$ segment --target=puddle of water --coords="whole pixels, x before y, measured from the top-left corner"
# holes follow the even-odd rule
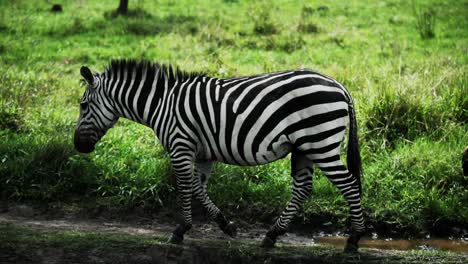
[[[389,239],[374,239],[362,238],[359,243],[360,247],[393,250],[400,250],[423,249],[428,250],[435,249],[439,249],[452,251],[457,252],[468,253],[468,242],[464,241],[460,239],[453,240],[447,239],[416,239],[412,240],[396,239],[395,240]],[[323,243],[330,244],[334,245],[338,247],[344,247],[347,237],[342,237],[332,236],[330,237],[322,237],[314,239],[319,243]]]

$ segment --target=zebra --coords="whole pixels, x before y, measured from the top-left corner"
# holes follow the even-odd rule
[[[318,167],[341,192],[349,205],[351,230],[344,252],[357,252],[359,239],[366,233],[361,202],[361,164],[355,111],[352,97],[344,86],[329,76],[307,69],[290,70],[249,76],[222,79],[209,77],[205,74],[185,72],[171,65],[142,61],[120,59],[111,61],[102,74],[94,73],[86,66],[81,67],[80,72],[87,86],[80,104],[80,116],[74,132],[74,144],[77,152],[88,153],[94,150],[96,144],[121,116],[152,128],[169,156],[175,174],[177,194],[180,200],[183,221],[175,228],[168,242],[177,244],[182,242],[184,235],[192,227],[191,198],[199,200],[210,216],[228,236],[235,237],[238,230],[234,222],[228,220],[222,212],[211,200],[207,193],[207,184],[214,162],[245,166],[266,164],[290,156],[293,182],[292,197],[287,206],[264,236],[261,246],[268,248],[273,247],[278,237],[285,234],[290,222],[306,198],[311,195],[314,167]],[[348,123],[350,123],[346,167],[340,158],[340,150]]]

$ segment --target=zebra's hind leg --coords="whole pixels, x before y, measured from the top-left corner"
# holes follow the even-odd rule
[[[182,212],[183,222],[179,224],[173,232],[168,242],[175,244],[181,244],[184,238],[184,234],[191,229],[192,225],[191,205],[193,177],[192,176],[192,160],[190,156],[181,155],[181,156],[172,159],[172,166],[175,172],[176,176],[176,182],[178,194],[182,205]]]
[[[194,191],[193,193],[195,198],[200,201],[208,213],[209,216],[217,222],[221,230],[226,234],[234,238],[237,234],[237,227],[232,221],[228,221],[224,215],[216,205],[212,202],[207,193],[207,183],[211,173],[212,165],[212,161],[197,161],[194,170]]]
[[[293,182],[292,197],[288,205],[277,220],[275,224],[270,228],[262,242],[261,247],[273,247],[278,236],[285,234],[289,224],[306,198],[309,197],[312,191],[312,185],[313,163],[304,155],[302,153],[293,151],[291,158],[291,174],[293,178]]]
[[[330,180],[340,191],[342,193],[348,204],[350,209],[351,231],[350,236],[347,241],[344,251],[348,253],[353,253],[358,251],[358,242],[365,232],[363,213],[360,200],[361,198],[361,192],[360,183],[354,175],[350,174],[347,168],[343,164],[338,155],[332,157],[320,160],[314,160],[314,164],[317,165]]]

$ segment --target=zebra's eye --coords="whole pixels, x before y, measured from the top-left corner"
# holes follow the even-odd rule
[[[81,111],[86,111],[88,107],[88,103],[86,102],[81,102],[80,105]]]

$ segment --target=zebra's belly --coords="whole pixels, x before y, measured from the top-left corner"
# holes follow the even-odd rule
[[[291,143],[287,142],[283,142],[276,144],[272,144],[271,149],[256,152],[255,155],[255,160],[251,160],[250,162],[254,162],[256,166],[257,165],[260,165],[265,164],[281,159],[285,157],[291,152],[293,147]]]
[[[284,158],[292,151],[292,147],[288,145],[285,145],[277,149],[263,153],[257,153],[255,159],[245,159],[241,161],[237,160],[229,159],[229,160],[222,157],[216,158],[212,157],[208,159],[226,164],[234,165],[249,166],[264,165]]]

